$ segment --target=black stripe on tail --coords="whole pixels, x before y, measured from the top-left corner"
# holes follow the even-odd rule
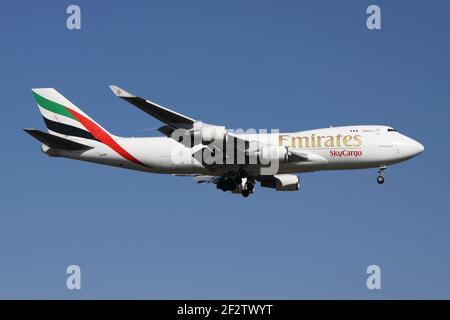
[[[85,130],[72,126],[62,123],[50,120],[43,116],[44,121],[48,129],[54,132],[69,136],[73,136],[99,141],[98,139],[94,137],[91,133]]]

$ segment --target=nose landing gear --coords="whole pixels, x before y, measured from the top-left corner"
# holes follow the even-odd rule
[[[377,178],[377,182],[380,184],[383,184],[384,182],[384,177],[381,175],[380,174]]]
[[[383,184],[385,180],[384,177],[384,171],[386,168],[386,166],[381,166],[378,171],[379,175],[377,176],[377,180],[378,184]]]

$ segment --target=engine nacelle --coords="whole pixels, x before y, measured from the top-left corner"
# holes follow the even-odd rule
[[[225,126],[203,126],[201,130],[201,134],[203,143],[209,143],[215,141],[222,141],[226,142],[228,137],[228,132]]]
[[[218,126],[208,125],[202,124],[200,128],[194,130],[193,133],[194,137],[194,141],[198,143],[207,144],[211,143],[215,141],[226,142],[228,138],[228,130],[223,126]]]
[[[268,145],[270,146],[266,146],[260,147],[257,151],[251,152],[249,152],[249,156],[252,157],[257,157],[258,159],[261,163],[266,164],[274,161],[277,162],[288,162],[289,158],[289,152],[287,147],[281,146],[276,146]]]
[[[277,190],[278,191],[295,191],[299,190],[300,182],[299,183],[299,178],[297,175],[287,174],[277,174],[270,178],[261,181],[261,186],[264,187],[273,188]]]

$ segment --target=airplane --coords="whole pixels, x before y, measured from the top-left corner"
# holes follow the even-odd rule
[[[301,183],[297,174],[325,170],[342,170],[378,168],[377,183],[384,184],[384,171],[388,166],[411,159],[424,151],[424,145],[400,133],[390,126],[378,125],[360,125],[333,127],[289,133],[229,130],[225,127],[204,123],[143,98],[134,95],[115,85],[110,85],[111,89],[116,96],[130,103],[164,124],[157,130],[164,135],[160,137],[119,137],[110,133],[53,88],[35,88],[32,92],[47,128],[47,132],[34,129],[23,129],[41,143],[41,150],[50,157],[61,157],[152,173],[168,174],[191,177],[198,183],[214,183],[219,190],[240,194],[246,197],[253,193],[257,182],[263,187],[272,188],[278,191],[298,191]]]

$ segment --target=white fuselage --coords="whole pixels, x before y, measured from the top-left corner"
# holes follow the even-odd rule
[[[424,149],[422,145],[416,141],[399,133],[388,126],[358,125],[354,126],[333,127],[290,133],[251,134],[235,135],[243,137],[247,140],[269,140],[280,146],[284,146],[294,151],[317,154],[316,161],[297,161],[280,163],[277,173],[298,173],[322,170],[336,170],[381,167],[407,160],[421,153]],[[183,174],[200,174],[221,175],[230,169],[226,166],[212,172],[201,163],[190,156],[191,151],[172,138],[162,137],[128,138],[114,137],[118,143],[146,166],[137,165],[125,159],[103,143],[89,141],[95,147],[86,151],[68,151],[43,149],[47,154],[120,167],[154,173]],[[183,156],[180,152],[180,149],[186,149]],[[84,138],[80,138],[78,142],[83,143]],[[252,172],[251,164],[247,171]]]

